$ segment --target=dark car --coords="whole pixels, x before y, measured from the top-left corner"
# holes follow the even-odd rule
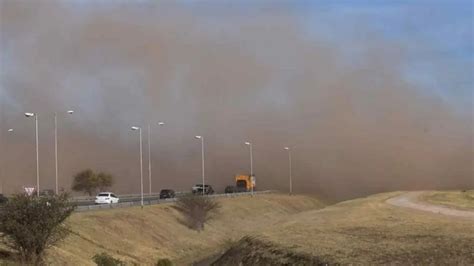
[[[203,185],[201,184],[196,184],[192,189],[192,193],[195,194],[203,194]],[[211,185],[204,185],[204,194],[209,195],[214,194],[214,191]]]
[[[160,199],[176,198],[175,197],[175,191],[170,189],[164,189],[160,191]]]
[[[227,186],[225,189],[225,193],[227,194],[234,193],[236,192],[236,188],[233,186]]]
[[[6,197],[2,194],[0,194],[0,204],[6,204],[4,203],[8,202],[8,198]]]

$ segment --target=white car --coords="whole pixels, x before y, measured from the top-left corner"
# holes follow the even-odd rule
[[[119,198],[117,196],[110,192],[101,192],[96,196],[95,203],[98,204],[110,204],[117,203],[119,202]]]

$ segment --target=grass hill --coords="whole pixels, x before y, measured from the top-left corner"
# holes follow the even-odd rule
[[[323,203],[314,197],[304,196],[293,196],[274,194],[217,199],[222,205],[219,215],[206,226],[205,231],[200,233],[190,230],[176,221],[179,215],[169,204],[124,209],[119,209],[79,213],[75,213],[68,221],[73,233],[58,247],[53,249],[48,253],[47,260],[48,264],[63,265],[93,265],[91,258],[97,253],[106,252],[113,256],[131,263],[138,263],[144,265],[153,264],[159,258],[168,258],[180,265],[186,264],[203,259],[226,248],[244,236],[251,235],[261,231],[270,226],[278,224],[281,219],[301,212],[324,207]]]
[[[320,210],[316,210],[299,213],[265,229],[258,237],[251,239],[247,238],[240,242],[233,250],[245,250],[249,245],[260,252],[259,258],[246,257],[240,253],[229,254],[215,265],[236,265],[232,263],[242,259],[251,262],[257,260],[263,261],[271,257],[277,262],[291,259],[300,254],[300,258],[308,258],[307,263],[301,263],[310,266],[312,261],[334,264],[378,265],[385,264],[412,264],[461,265],[474,265],[474,224],[472,219],[466,219],[425,212],[389,205],[386,200],[402,192],[380,194],[340,203]],[[270,244],[271,248],[264,248]],[[241,256],[238,260],[235,256]],[[266,249],[268,253],[262,251]]]

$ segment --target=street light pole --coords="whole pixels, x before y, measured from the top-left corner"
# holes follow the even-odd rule
[[[40,194],[40,186],[39,163],[39,146],[38,121],[38,116],[36,113],[35,118],[35,126],[36,144],[36,160],[37,168],[37,196],[41,195]]]
[[[55,191],[57,195],[59,194],[58,175],[58,131],[57,118],[57,114],[55,111],[54,116],[54,127],[55,145]],[[70,110],[66,112],[69,114],[73,114],[75,112],[71,110]]]
[[[292,162],[291,149],[288,147],[283,148],[288,151],[289,168],[289,194],[292,195]]]
[[[148,125],[148,165],[149,183],[149,195],[153,194],[152,193],[152,179],[151,156],[151,127],[149,123]]]
[[[148,124],[148,164],[149,182],[149,193],[151,196],[152,192],[152,175],[151,156],[151,126],[152,125]],[[159,122],[158,125],[160,126],[162,126],[166,123],[162,122]]]
[[[58,189],[59,191],[58,184],[58,148],[57,125],[57,114],[55,111],[54,116],[54,127],[55,145],[55,190],[57,196],[58,194]]]
[[[4,188],[5,178],[3,174],[3,172],[0,173],[2,173],[1,178],[1,186],[0,193],[3,194],[4,192]],[[15,131],[13,130],[15,129],[11,128],[6,131],[10,134],[11,134]],[[7,166],[3,167],[6,168],[6,167]],[[3,161],[2,162],[3,164]],[[3,171],[3,168],[2,169]]]
[[[202,140],[201,141],[201,150],[202,168],[202,180],[203,188],[202,193],[204,197],[205,194],[205,163],[204,146],[204,137],[202,136],[197,136],[194,138]]]
[[[132,126],[132,130],[138,130],[139,132],[140,151],[140,177],[141,195],[141,205],[142,209],[144,205],[143,184],[143,160],[142,136],[142,129],[143,128],[134,126],[133,128]]]
[[[250,156],[250,169],[251,187],[251,193],[253,197],[254,191],[254,186],[255,180],[253,169],[253,152],[252,143],[247,141],[247,142],[244,143],[249,146]]]
[[[35,130],[36,148],[36,186],[37,184],[36,188],[37,196],[41,195],[40,194],[40,189],[39,184],[40,186],[39,178],[40,180],[39,169],[39,147],[38,128],[38,114],[34,113],[25,113],[25,116],[28,117],[34,117],[35,119]]]

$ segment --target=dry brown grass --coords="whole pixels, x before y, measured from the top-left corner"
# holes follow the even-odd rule
[[[468,210],[474,210],[474,190],[458,191],[433,191],[427,192],[422,195],[420,199],[426,201],[430,203],[435,204],[461,209]]]
[[[49,264],[62,265],[92,265],[92,256],[101,252],[106,252],[122,260],[143,265],[150,265],[159,258],[169,258],[179,265],[187,264],[204,258],[219,251],[223,247],[222,243],[231,239],[236,240],[246,235],[250,235],[267,227],[278,223],[278,221],[292,214],[323,207],[318,199],[305,196],[291,196],[271,194],[252,197],[226,198],[218,200],[221,206],[218,216],[207,225],[205,231],[200,233],[190,229],[176,221],[181,215],[169,204],[163,205],[147,206],[143,209],[135,208],[109,210],[74,214],[69,221],[73,232],[63,244],[49,252],[47,257]]]
[[[322,260],[335,263],[368,265],[381,264],[442,264],[447,265],[474,264],[474,224],[472,220],[451,217],[392,206],[384,202],[389,198],[400,193],[387,193],[341,203],[323,209],[302,213],[289,217],[286,221],[265,230],[260,238],[297,252],[303,252],[316,256]]]

